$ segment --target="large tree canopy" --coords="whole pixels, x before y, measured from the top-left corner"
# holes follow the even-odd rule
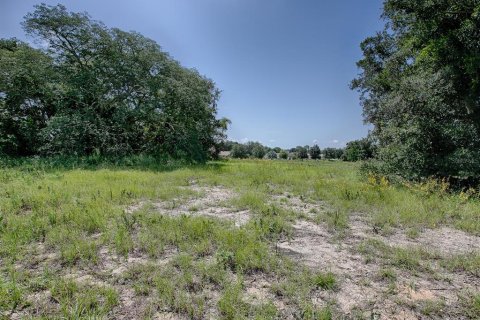
[[[93,20],[85,13],[70,13],[63,5],[49,6],[43,4],[35,7],[35,11],[26,16],[23,25],[27,34],[36,38],[42,44],[43,50],[35,49],[15,39],[0,40],[0,152],[13,155],[47,154],[69,154],[86,155],[90,154],[123,155],[135,153],[166,154],[176,157],[184,157],[199,161],[205,160],[224,135],[228,120],[216,118],[219,92],[214,83],[194,70],[184,68],[161,49],[157,43],[137,33],[106,28],[102,23]]]
[[[480,177],[480,0],[385,0],[384,5],[385,30],[363,41],[361,47],[364,57],[357,64],[361,70],[359,77],[352,82],[352,88],[360,90],[365,121],[374,125],[373,135],[379,142],[378,156],[386,165],[387,170],[414,179],[428,176],[449,177],[468,179]]]

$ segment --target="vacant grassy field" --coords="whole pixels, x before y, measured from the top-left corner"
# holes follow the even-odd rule
[[[203,166],[160,166],[153,163],[122,165],[61,166],[31,161],[0,169],[0,318],[11,319],[31,318],[218,319],[340,319],[408,319],[427,318],[478,319],[480,314],[480,204],[475,190],[459,194],[449,194],[441,183],[431,182],[419,185],[392,186],[384,179],[360,176],[357,164],[321,161],[241,161],[213,162]]]

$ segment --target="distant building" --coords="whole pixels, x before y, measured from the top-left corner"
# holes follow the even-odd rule
[[[229,158],[231,154],[231,151],[220,151],[219,156],[221,158]]]

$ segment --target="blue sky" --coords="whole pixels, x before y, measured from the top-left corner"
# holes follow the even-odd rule
[[[136,31],[155,40],[168,52],[185,66],[196,68],[201,73],[214,80],[222,91],[219,114],[233,120],[228,133],[230,139],[239,141],[252,140],[271,146],[289,147],[318,143],[321,147],[342,146],[348,141],[366,136],[369,128],[363,124],[358,95],[347,87],[349,83],[358,73],[355,63],[361,56],[359,45],[364,38],[382,29],[383,23],[380,19],[382,0],[157,0],[113,1],[109,0],[55,1],[42,0],[48,4],[63,3],[70,11],[87,11],[93,19],[103,21],[107,26]],[[20,24],[25,14],[33,9],[33,5],[43,1],[23,0],[0,0],[0,37],[16,37],[27,41]]]

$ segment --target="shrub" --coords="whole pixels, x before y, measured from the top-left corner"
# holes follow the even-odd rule
[[[265,156],[265,158],[270,159],[277,159],[278,157],[276,152],[272,150],[268,152]]]

